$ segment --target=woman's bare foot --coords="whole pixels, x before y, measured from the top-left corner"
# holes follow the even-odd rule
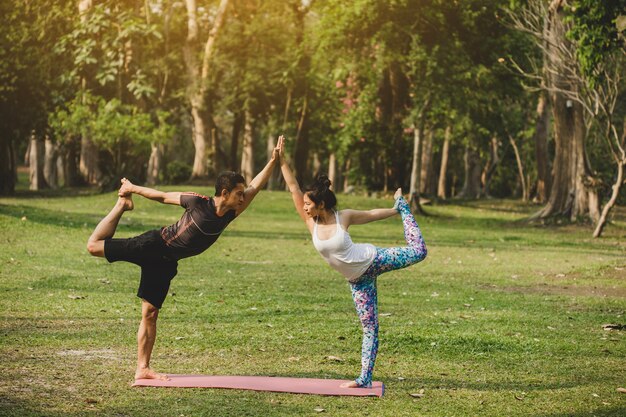
[[[402,196],[402,189],[400,188],[398,188],[395,193],[394,196],[394,200],[397,199]]]
[[[119,197],[118,200],[117,204],[121,206],[122,207],[124,211],[130,211],[134,209],[134,204],[132,200],[132,195],[127,195],[129,196]]]
[[[135,378],[136,380],[141,379],[156,379],[166,381],[170,380],[170,378],[168,378],[166,374],[157,373],[149,368],[145,368],[141,369],[137,369],[135,374]]]
[[[356,381],[349,381],[351,382],[347,382],[340,385],[341,388],[359,388],[359,386]]]

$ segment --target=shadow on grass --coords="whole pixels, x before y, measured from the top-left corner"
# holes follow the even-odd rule
[[[0,215],[4,215],[19,219],[26,217],[28,221],[48,225],[68,228],[81,229],[86,225],[90,228],[94,228],[103,217],[102,213],[92,214],[79,212],[63,211],[34,207],[29,205],[12,205],[0,204]],[[477,248],[483,245],[505,248],[525,241],[525,236],[506,235],[502,232],[520,230],[528,231],[528,225],[512,221],[493,218],[454,219],[448,223],[444,222],[438,226],[439,231],[451,225],[460,234],[477,229],[481,229],[489,233],[499,233],[476,241]],[[306,241],[310,239],[305,230],[301,232],[295,232],[275,230],[238,230],[226,229],[224,236],[255,239],[265,241],[275,239],[284,239]],[[354,233],[355,239],[362,242],[372,242],[384,247],[404,245],[401,226],[399,226],[397,235],[384,237],[371,231],[364,233],[358,231]],[[528,243],[524,244],[535,249],[539,247],[549,250],[559,250],[563,248],[582,249],[589,250],[588,242],[573,240],[560,240],[557,245],[555,240]],[[158,223],[154,221],[148,222],[132,220],[126,223],[123,218],[117,231],[128,231],[139,234],[149,230],[158,229],[167,225],[162,222]],[[422,225],[427,243],[433,243],[438,246],[451,247],[467,247],[467,240],[459,240],[456,236],[442,237],[430,240],[428,236],[428,224]],[[594,244],[594,249],[605,249],[599,246]]]
[[[591,415],[601,417],[599,416],[608,417],[622,417],[626,415],[626,406],[604,406],[604,407],[593,409],[592,411],[578,412],[557,413],[543,414],[539,414],[536,416],[547,417],[580,417],[584,416],[586,417]]]
[[[21,205],[6,205],[0,204],[0,215],[4,215],[19,219],[26,217],[28,221],[47,225],[70,228],[82,229],[85,224],[94,229],[98,222],[103,218],[102,214],[91,214],[76,212],[60,212],[53,210]],[[230,230],[227,228],[223,236],[258,239],[265,241],[269,239],[283,239],[307,241],[311,239],[305,229],[301,232],[270,231],[262,230],[258,231],[252,230]],[[118,231],[130,231],[139,234],[152,229],[159,229],[166,225],[162,223],[150,222],[133,222],[119,224]],[[379,236],[371,235],[367,236],[359,235],[359,239],[365,239],[393,243],[395,239],[384,239]],[[398,239],[402,237],[400,233]]]
[[[0,415],[8,417],[17,417],[38,416],[63,417],[67,416],[67,412],[54,412],[41,403],[34,400],[30,401],[27,401],[9,396],[4,395],[0,395]]]

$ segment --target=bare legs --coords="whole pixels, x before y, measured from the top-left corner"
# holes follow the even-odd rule
[[[150,359],[156,337],[156,326],[158,314],[158,309],[148,302],[142,299],[142,318],[137,335],[138,351],[138,358],[135,379],[168,379],[166,375],[157,373],[149,368]],[[119,222],[124,212],[132,210],[134,206],[130,193],[126,196],[120,196],[112,209],[98,224],[89,239],[87,245],[87,249],[92,256],[105,257],[104,248],[104,244],[105,240],[113,237]]]
[[[135,379],[155,379],[168,380],[167,376],[156,372],[150,369],[149,364],[153,348],[156,338],[157,328],[156,326],[159,310],[147,301],[142,299],[142,318],[137,335],[138,349],[138,356],[137,367],[135,375]]]
[[[113,237],[119,222],[124,212],[132,210],[134,208],[134,204],[130,195],[126,197],[119,197],[118,200],[113,208],[99,223],[90,237],[87,244],[87,249],[92,256],[104,257],[104,241],[109,238]]]

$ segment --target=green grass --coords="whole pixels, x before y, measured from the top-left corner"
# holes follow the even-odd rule
[[[590,239],[591,229],[578,226],[536,227],[520,221],[537,208],[510,201],[492,200],[427,207],[430,217],[418,219],[429,248],[429,257],[420,265],[383,275],[379,280],[379,307],[381,316],[380,350],[374,376],[387,385],[384,398],[344,398],[228,390],[130,388],[135,365],[136,333],[140,312],[136,292],[139,268],[126,263],[111,264],[88,255],[84,244],[96,224],[115,202],[115,194],[94,195],[83,189],[70,194],[20,192],[16,198],[0,198],[0,415],[27,416],[105,415],[110,416],[254,416],[318,415],[314,408],[323,407],[327,416],[625,416],[626,396],[615,390],[626,385],[626,345],[623,331],[604,331],[603,323],[626,323],[626,222],[617,218],[601,240]],[[251,206],[205,254],[182,261],[159,319],[159,333],[151,365],[162,372],[228,375],[262,375],[354,379],[360,368],[360,329],[346,282],[317,255],[285,192],[262,192]],[[124,215],[116,236],[125,237],[178,220],[180,209],[136,198],[136,210]],[[402,226],[398,218],[351,228],[353,240],[387,246],[403,244]],[[391,200],[339,195],[341,206],[364,209],[391,206]],[[409,395],[423,389],[425,397],[417,399]],[[329,354],[343,358],[343,362],[328,361]],[[207,193],[205,188],[181,187]]]

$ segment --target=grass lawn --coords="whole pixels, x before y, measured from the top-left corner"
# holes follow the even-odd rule
[[[605,331],[603,324],[626,324],[626,215],[607,227],[605,237],[593,240],[590,228],[577,226],[537,227],[520,221],[537,208],[511,201],[493,200],[426,207],[431,216],[418,219],[430,251],[427,260],[415,266],[379,277],[380,349],[374,377],[387,385],[384,398],[345,398],[227,390],[131,388],[136,358],[136,333],[140,315],[139,299],[135,297],[139,268],[125,263],[110,264],[86,253],[85,242],[96,224],[114,204],[115,194],[94,195],[87,192],[31,194],[21,190],[17,197],[0,199],[0,415],[23,416],[105,415],[110,416],[317,416],[626,416],[626,395],[616,390],[626,386],[626,331]],[[159,319],[159,332],[151,365],[160,372],[226,375],[256,375],[354,379],[360,369],[361,332],[347,283],[319,257],[286,192],[262,192],[250,208],[226,230],[218,242],[202,255],[182,261]],[[135,211],[124,215],[116,236],[125,238],[178,220],[182,209],[135,197]],[[402,223],[398,217],[350,229],[354,240],[384,246],[403,245]],[[339,195],[340,206],[365,209],[391,206],[391,200]],[[193,190],[207,195],[208,188],[186,186],[166,189]],[[423,398],[410,396],[423,390]]]

